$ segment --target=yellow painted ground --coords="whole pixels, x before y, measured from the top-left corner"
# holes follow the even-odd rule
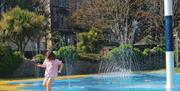
[[[31,85],[23,84],[17,84],[19,85],[13,84],[7,84],[10,82],[21,82],[30,81],[34,81],[43,80],[43,78],[38,78],[40,79],[34,79],[20,80],[16,80],[4,81],[0,81],[0,91],[33,91],[31,90],[17,90],[17,88],[22,87],[29,86]],[[83,78],[88,76],[90,75],[76,75],[72,76],[65,76],[57,77],[57,79],[62,79],[60,80],[64,79],[68,79],[79,78]]]

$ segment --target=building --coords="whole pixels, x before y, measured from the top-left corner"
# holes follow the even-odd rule
[[[4,11],[4,4],[3,6],[4,1],[2,0],[0,0],[0,13],[1,15]]]
[[[52,46],[54,46],[51,40],[52,40],[51,38],[53,37],[51,33],[52,33],[51,31],[59,32],[58,33],[60,37],[61,35],[60,39],[61,37],[64,43],[65,42],[67,44],[76,44],[77,40],[77,33],[73,28],[70,19],[73,12],[74,11],[80,8],[81,0],[40,0],[38,1],[43,2],[43,4],[42,6],[45,11],[49,12],[49,20],[48,18],[49,24],[49,28],[51,28],[48,35],[47,34],[46,39],[42,39],[39,44],[41,52],[42,51],[47,49],[51,49]],[[25,50],[28,51],[34,51],[38,50],[38,43],[32,41],[28,43]],[[6,6],[4,4],[4,0],[0,0],[0,12],[1,14],[6,10]],[[10,6],[7,6],[7,10],[9,7]],[[13,46],[15,45],[12,46],[15,48],[17,48]],[[10,45],[12,45],[11,43]]]
[[[68,44],[76,44],[77,40],[77,31],[76,33],[72,26],[70,19],[73,12],[74,11],[78,9],[79,9],[81,1],[82,0],[52,0],[51,5],[51,30],[54,31],[58,31],[61,37],[67,45]]]

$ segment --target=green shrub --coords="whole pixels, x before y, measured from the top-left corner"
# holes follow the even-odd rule
[[[101,58],[100,54],[97,54],[90,53],[86,54],[79,54],[80,56],[80,60],[85,61],[94,62],[92,63],[99,62],[100,62]]]
[[[33,57],[33,58],[36,64],[38,64],[36,63],[42,64],[45,58],[44,55],[40,54],[38,54]]]
[[[0,77],[7,77],[12,76],[13,72],[21,65],[23,61],[23,57],[21,53],[19,52],[13,52],[11,48],[12,47],[7,46],[3,44],[0,44],[0,57],[1,55],[0,60]]]
[[[108,60],[117,62],[119,65],[120,66],[130,69],[135,70],[139,70],[140,63],[143,59],[144,56],[143,56],[142,52],[138,49],[134,48],[130,45],[122,45],[118,47],[113,49],[107,54],[107,58]]]
[[[165,54],[165,50],[163,48],[159,47],[155,47],[152,49],[152,53],[154,53]]]
[[[146,57],[147,56],[151,54],[151,49],[148,48],[144,50],[143,53]]]
[[[77,49],[78,53],[87,53],[87,48],[82,41],[81,41],[77,43]]]
[[[19,65],[23,62],[24,58],[23,54],[19,51],[15,51],[14,53],[13,51],[13,58],[16,62],[13,64],[18,65],[19,68]]]
[[[165,55],[165,50],[163,48],[159,47],[155,47],[152,49],[150,49],[148,48],[143,51],[143,53],[146,57],[147,56],[154,54],[156,54],[161,55],[159,54],[164,55]]]
[[[101,31],[94,27],[92,27],[89,32],[81,33],[77,36],[79,36],[79,42],[77,44],[77,49],[78,53],[99,53],[100,49],[101,49],[103,44],[102,41],[102,37],[103,35]]]
[[[163,68],[165,68],[165,50],[163,48],[159,47],[155,47],[152,49],[145,49],[143,53],[145,55],[144,62],[143,60],[145,70],[157,70]]]
[[[67,62],[74,61],[78,60],[79,58],[79,56],[74,46],[66,46],[59,49],[59,50],[55,52],[56,57],[62,60],[63,61]]]
[[[143,56],[143,55],[139,49],[135,48],[134,48],[130,45],[122,45],[118,47],[113,49],[107,54],[107,58],[111,60],[117,60],[121,61],[118,59],[128,59],[126,60],[130,59],[134,59],[135,61],[135,59],[140,60],[142,60]]]

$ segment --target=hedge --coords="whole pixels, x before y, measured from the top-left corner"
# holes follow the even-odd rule
[[[3,44],[0,44],[0,74],[1,72],[0,77],[8,77],[12,76],[13,72],[16,71],[17,68],[21,65],[23,61],[23,57],[21,53],[16,51],[14,53],[12,49],[10,49],[12,48],[8,46]]]

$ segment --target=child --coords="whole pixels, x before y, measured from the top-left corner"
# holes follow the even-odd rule
[[[42,65],[40,64],[36,65],[39,67],[45,68],[45,77],[43,83],[43,85],[46,89],[46,91],[51,91],[51,85],[54,79],[54,78],[58,76],[58,70],[60,73],[63,67],[63,64],[61,60],[60,62],[57,58],[56,60],[54,53],[52,51],[48,51],[46,54],[46,58],[43,64]]]

